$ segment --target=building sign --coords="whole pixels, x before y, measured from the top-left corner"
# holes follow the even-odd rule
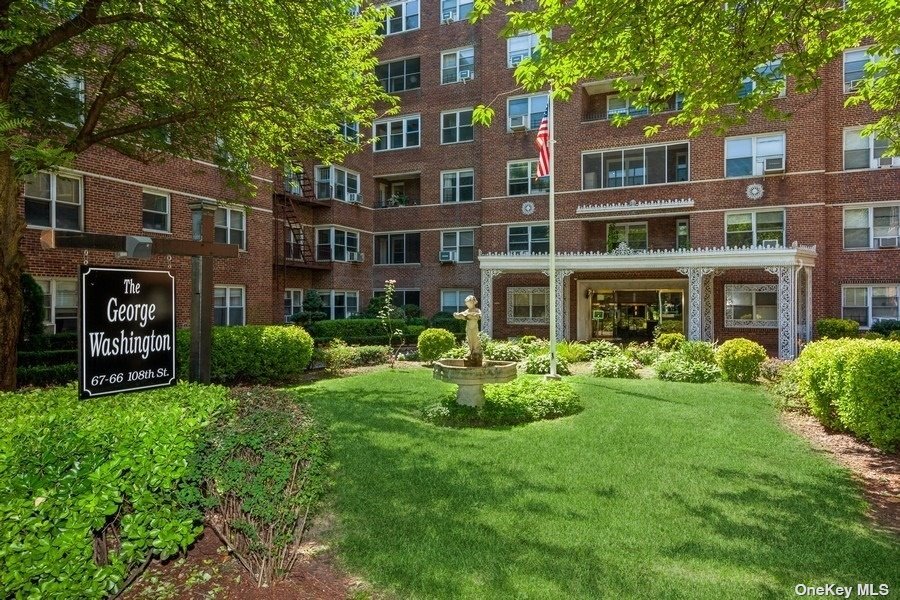
[[[79,364],[79,396],[84,398],[174,385],[176,377],[175,348],[175,316],[174,277],[167,271],[123,269],[82,266],[80,276]]]

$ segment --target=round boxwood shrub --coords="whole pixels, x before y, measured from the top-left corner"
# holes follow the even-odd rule
[[[818,338],[829,338],[833,339],[857,337],[859,330],[859,324],[855,321],[847,319],[831,318],[825,318],[816,322],[816,330]]]
[[[419,334],[417,345],[419,354],[421,360],[430,363],[439,358],[446,352],[450,350],[456,346],[456,337],[449,331],[442,328],[430,328],[423,331]]]
[[[490,360],[508,361],[519,362],[525,358],[525,353],[523,349],[514,343],[492,341],[484,346],[484,357]]]
[[[679,352],[664,354],[654,365],[657,375],[661,380],[694,383],[704,383],[717,380],[720,376],[720,370],[716,365],[701,361],[691,361]]]
[[[590,342],[587,346],[590,358],[593,360],[609,356],[618,355],[623,355],[623,350],[618,346],[606,340],[598,340]]]
[[[534,354],[527,357],[525,364],[525,372],[529,374],[550,374],[550,354]],[[570,365],[567,360],[557,354],[557,375],[571,375]]]
[[[662,333],[657,338],[655,343],[658,348],[665,352],[675,351],[686,339],[684,335],[680,333]]]
[[[597,359],[593,364],[592,369],[593,375],[598,377],[615,378],[638,378],[637,365],[629,358],[623,355],[611,355]]]
[[[766,360],[767,356],[765,349],[756,342],[743,338],[736,338],[727,341],[717,348],[715,354],[716,363],[727,380],[744,383],[754,382],[759,378],[761,365]]]

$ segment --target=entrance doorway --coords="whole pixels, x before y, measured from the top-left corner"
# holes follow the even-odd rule
[[[653,289],[647,290],[596,290],[588,288],[588,292],[591,327],[591,338],[596,339],[607,339],[625,342],[651,340],[655,328],[662,323],[667,331],[684,331],[683,306],[684,292],[680,290]]]

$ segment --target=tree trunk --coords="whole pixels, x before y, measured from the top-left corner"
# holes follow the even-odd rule
[[[23,266],[23,256],[20,250],[20,243],[25,227],[24,219],[19,215],[18,207],[19,185],[11,155],[8,151],[0,151],[0,390],[13,390],[16,386],[16,373],[17,359],[16,350],[23,310],[23,300],[21,289],[20,278]]]

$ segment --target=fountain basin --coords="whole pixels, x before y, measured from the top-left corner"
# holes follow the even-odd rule
[[[444,359],[433,362],[433,378],[442,381],[458,385],[457,403],[470,406],[481,406],[484,402],[483,385],[510,382],[517,377],[517,362],[484,360],[481,367],[467,367],[463,359]]]

